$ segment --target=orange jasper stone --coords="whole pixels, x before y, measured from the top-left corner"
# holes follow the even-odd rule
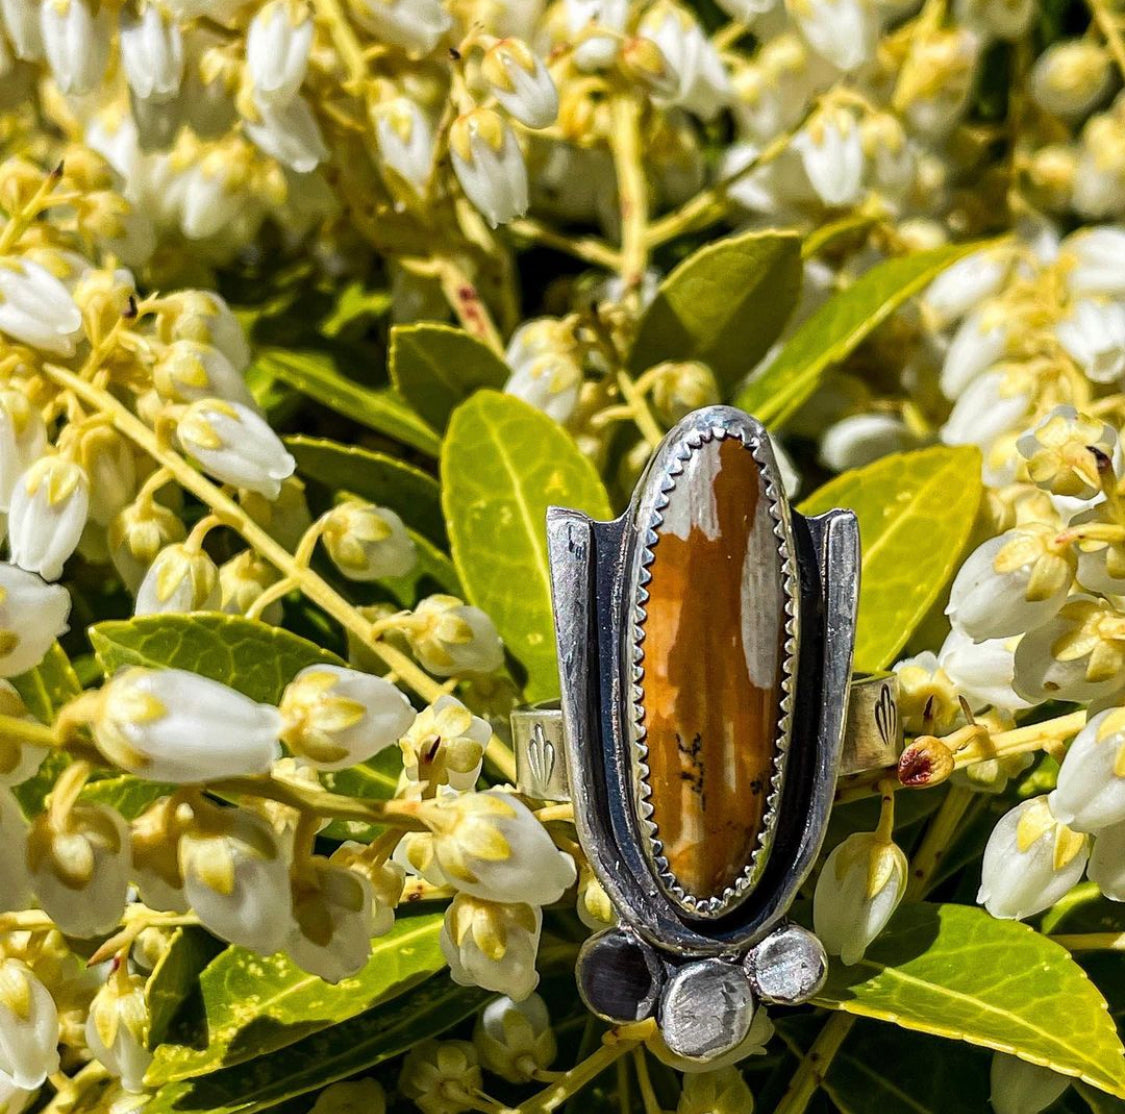
[[[751,451],[734,437],[706,441],[691,453],[673,487],[653,544],[643,642],[644,652],[641,707],[647,737],[651,815],[669,872],[690,899],[717,899],[745,873],[765,825],[775,761],[784,742],[780,728],[785,676],[786,617],[782,554],[763,474]]]

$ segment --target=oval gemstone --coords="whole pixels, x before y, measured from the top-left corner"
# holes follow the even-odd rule
[[[787,741],[782,723],[788,673],[786,561],[764,474],[749,448],[733,436],[706,440],[690,453],[654,529],[645,608],[640,706],[645,733],[652,823],[662,851],[656,862],[686,895],[689,907],[709,903],[713,913],[730,887],[727,903],[748,891],[762,862],[773,819],[770,815],[771,783]]]

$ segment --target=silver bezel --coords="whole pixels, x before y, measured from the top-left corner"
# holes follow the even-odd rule
[[[630,565],[631,621],[627,626],[623,650],[626,672],[631,678],[628,721],[634,773],[634,807],[646,840],[646,852],[662,890],[690,914],[713,919],[725,915],[752,891],[766,864],[773,841],[792,728],[792,706],[796,685],[795,664],[798,652],[799,606],[792,529],[788,507],[781,490],[772,446],[760,426],[734,411],[702,410],[678,426],[661,447],[634,496],[632,509],[636,541]],[[769,788],[757,843],[742,873],[721,895],[705,897],[687,893],[670,868],[653,814],[644,703],[644,647],[650,568],[655,559],[664,512],[692,456],[709,443],[734,438],[750,453],[762,479],[782,574],[784,625],[781,668],[781,694]]]

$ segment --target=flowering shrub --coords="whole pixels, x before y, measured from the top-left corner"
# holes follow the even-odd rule
[[[0,0],[0,638],[0,1112],[305,1112],[546,1114],[557,1108],[687,1114],[806,1111],[1105,1109],[1125,1098],[1125,1054],[1114,1024],[1125,1005],[1125,467],[1125,27],[1108,0],[166,0]],[[792,916],[815,927],[833,959],[825,988],[800,1012],[757,1005],[745,1043],[706,1066],[673,1055],[653,1021],[609,1029],[586,1015],[573,990],[580,943],[616,916],[577,844],[571,808],[517,793],[508,712],[558,692],[543,522],[548,504],[618,514],[664,431],[695,407],[732,401],[768,425],[789,492],[806,513],[853,507],[865,544],[856,668],[897,671],[908,746],[898,767],[841,779],[823,860]]]

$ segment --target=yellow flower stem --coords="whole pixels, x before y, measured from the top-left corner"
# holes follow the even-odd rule
[[[1117,13],[1111,10],[1105,0],[1087,0],[1087,5],[1093,17],[1104,37],[1122,75],[1125,76],[1125,40],[1118,22]]]
[[[245,612],[245,618],[253,620],[260,620],[263,613],[268,606],[299,587],[295,582],[286,577],[267,587],[262,592],[247,608]]]
[[[856,1016],[843,1012],[837,1012],[830,1017],[801,1061],[790,1082],[789,1087],[776,1107],[775,1114],[803,1114],[809,1102],[823,1082],[834,1059],[856,1020]]]
[[[0,715],[0,737],[39,747],[56,748],[66,745],[54,727],[48,726],[32,720],[6,715]]]
[[[646,401],[636,389],[633,380],[626,371],[620,370],[617,374],[617,383],[622,395],[628,404],[634,420],[644,437],[653,448],[657,447],[663,439],[664,434]]]
[[[547,806],[534,811],[535,816],[542,824],[554,821],[574,821],[574,809],[572,804],[565,803]]]
[[[613,95],[610,102],[611,118],[610,146],[615,168],[622,233],[621,259],[619,268],[625,291],[625,298],[639,301],[639,292],[647,268],[649,244],[648,239],[648,186],[645,177],[640,131],[642,103],[633,90],[620,90]]]
[[[354,820],[387,825],[410,831],[427,831],[427,825],[419,816],[418,802],[395,799],[373,800],[357,798],[299,785],[267,776],[226,778],[208,784],[208,788],[222,794],[237,796],[251,796],[271,800],[301,810],[304,814],[344,820]]]
[[[638,1082],[638,1086],[645,1114],[663,1114],[662,1110],[656,1096],[651,1079],[646,1053],[643,1047],[638,1046],[633,1051],[633,1060]]]
[[[51,1083],[57,1092],[47,1105],[41,1108],[40,1114],[69,1114],[79,1108],[90,1109],[98,1109],[87,1104],[84,1100],[86,1093],[110,1080],[110,1073],[98,1060],[92,1060],[73,1076],[69,1077],[62,1073],[56,1073],[49,1078]]]
[[[621,1029],[611,1029],[603,1038],[602,1046],[574,1067],[561,1075],[559,1079],[532,1098],[520,1104],[514,1114],[548,1114],[556,1109],[571,1096],[579,1091],[639,1044],[642,1038],[625,1034],[638,1027],[634,1026]]]
[[[1049,720],[993,735],[986,739],[979,739],[970,743],[955,753],[954,760],[955,768],[959,769],[978,762],[1038,750],[1058,743],[1076,734],[1085,725],[1087,714],[1084,710]]]
[[[0,232],[0,256],[7,254],[13,249],[18,241],[42,212],[49,194],[53,191],[61,178],[64,164],[60,163],[47,175],[37,191],[19,211],[11,216],[8,222]]]
[[[899,787],[896,779],[887,778],[878,784],[881,795],[881,804],[879,821],[876,829],[875,836],[882,844],[889,844],[893,842],[893,835],[895,815],[895,793]]]
[[[348,83],[355,87],[349,91],[358,94],[367,72],[363,49],[359,42],[339,0],[315,0],[315,6],[321,19],[328,27],[330,35],[348,74]]]
[[[732,47],[742,38],[750,33],[750,29],[744,24],[738,21],[732,21],[713,34],[712,43],[716,50],[721,53]]]
[[[442,694],[441,685],[419,668],[406,654],[371,635],[371,624],[344,597],[311,570],[300,566],[292,555],[253,520],[233,499],[194,468],[178,454],[160,443],[155,433],[113,396],[87,382],[74,373],[56,365],[44,364],[44,372],[55,382],[71,390],[86,403],[109,414],[116,428],[146,452],[169,472],[184,489],[192,493],[228,526],[238,532],[257,552],[297,585],[308,599],[320,607],[399,675],[405,685],[430,702]],[[516,776],[514,754],[494,735],[485,754],[504,778],[513,782]]]
[[[1125,951],[1125,933],[1106,932],[1106,933],[1061,934],[1049,936],[1051,940],[1070,951],[1110,950],[1115,951]]]
[[[819,106],[820,101],[816,98],[793,126],[775,138],[754,158],[743,167],[695,196],[677,209],[649,225],[648,234],[648,247],[654,248],[688,232],[696,230],[721,219],[727,211],[729,189],[757,169],[775,160],[790,144]]]
[[[513,235],[570,255],[592,265],[616,272],[622,267],[622,253],[595,237],[564,235],[540,221],[530,218],[521,218],[508,223],[507,230]]]

